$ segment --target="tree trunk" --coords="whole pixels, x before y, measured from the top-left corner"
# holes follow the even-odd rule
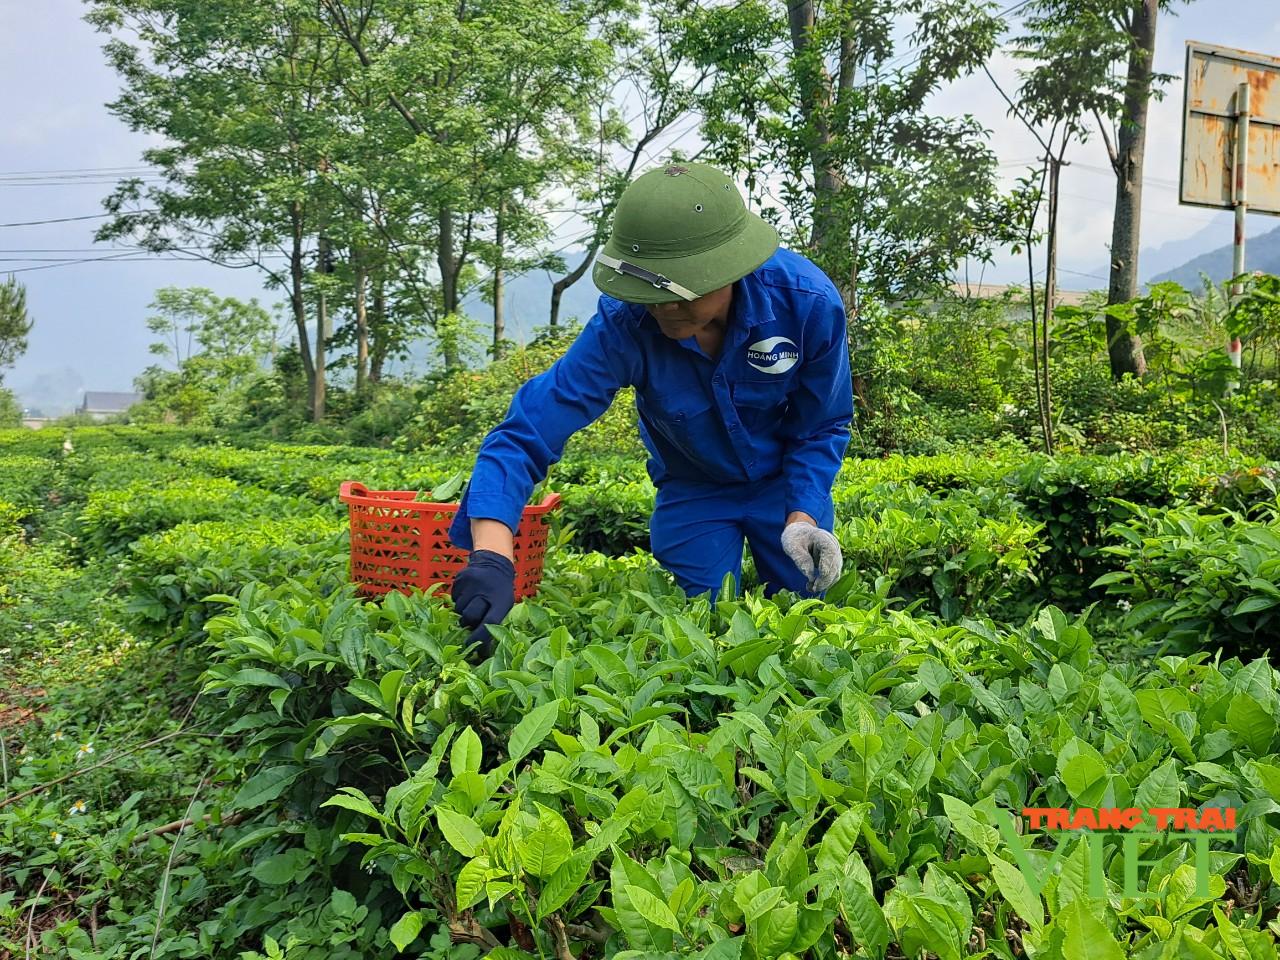
[[[1109,305],[1133,300],[1138,294],[1138,264],[1140,244],[1140,222],[1146,131],[1152,80],[1151,75],[1155,43],[1158,0],[1134,0],[1132,15],[1133,32],[1121,123],[1118,131],[1115,162],[1116,186],[1108,297]],[[1107,316],[1106,325],[1111,374],[1117,380],[1126,374],[1141,376],[1146,372],[1145,356],[1140,338],[1126,330],[1119,320]]]
[[[355,387],[358,396],[364,392],[368,379],[369,336],[367,308],[367,290],[369,273],[362,248],[357,248],[354,253],[356,261],[355,294],[355,316],[357,331],[357,349],[356,354]]]
[[[1059,191],[1062,156],[1050,157],[1050,184],[1048,205],[1047,254],[1040,356],[1043,366],[1044,426],[1045,453],[1052,455],[1054,451],[1054,440],[1052,426],[1052,407],[1050,333],[1056,302],[1057,229],[1059,208]]]
[[[439,208],[439,222],[437,260],[441,276],[442,305],[444,316],[458,313],[458,274],[452,211],[447,205]],[[443,344],[444,361],[446,370],[454,370],[460,366],[458,345],[447,337]]]
[[[315,372],[312,385],[312,420],[316,423],[321,423],[325,415],[326,388],[325,375],[326,351],[326,341],[329,334],[327,300],[323,284],[319,292],[318,302],[319,306],[317,320],[315,354]],[[322,277],[328,274],[329,242],[322,236],[319,241],[319,271]]]
[[[829,243],[839,243],[835,203],[842,184],[840,174],[830,160],[832,137],[829,115],[832,99],[832,80],[817,50],[810,50],[816,19],[816,0],[788,0],[788,18],[795,63],[799,80],[799,91],[802,115],[811,132],[809,150],[815,183],[813,224],[810,245],[820,264],[825,263],[829,269],[834,259],[825,255]]]
[[[303,236],[302,203],[295,201],[290,210],[292,241],[290,256],[290,298],[298,339],[299,350],[307,380],[309,405],[314,395],[315,370],[311,352],[306,317],[306,308],[304,292]],[[314,407],[307,412],[314,417]]]
[[[369,366],[369,382],[375,384],[381,381],[384,363],[388,352],[388,338],[386,327],[385,280],[380,269],[373,281],[371,309],[371,327],[373,335]]]
[[[500,199],[497,211],[495,227],[495,240],[496,252],[493,282],[493,359],[501,359],[505,334],[504,287],[505,283],[504,266],[505,236],[505,201]]]

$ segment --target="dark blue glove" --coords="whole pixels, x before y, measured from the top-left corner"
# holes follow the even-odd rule
[[[495,552],[477,549],[471,553],[468,565],[455,576],[451,593],[455,609],[463,626],[473,628],[469,641],[480,645],[481,656],[487,658],[491,652],[491,638],[486,625],[501,623],[515,604],[515,569],[511,560]]]

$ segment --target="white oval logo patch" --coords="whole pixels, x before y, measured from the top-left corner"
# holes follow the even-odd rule
[[[750,366],[762,372],[773,374],[781,374],[787,372],[798,362],[799,356],[797,347],[793,341],[785,337],[772,337],[747,346],[747,359]]]

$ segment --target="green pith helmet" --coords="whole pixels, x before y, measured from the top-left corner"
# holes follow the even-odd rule
[[[593,266],[593,281],[602,292],[618,300],[643,304],[695,299],[728,285],[755,270],[777,250],[778,238],[775,228],[747,209],[733,181],[715,167],[693,162],[674,163],[646,172],[626,187],[615,209],[612,234]]]

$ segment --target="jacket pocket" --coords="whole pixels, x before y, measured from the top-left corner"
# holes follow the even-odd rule
[[[662,424],[677,425],[684,425],[699,419],[711,410],[713,402],[700,391],[665,396],[654,393],[641,398],[642,410],[653,420]]]
[[[772,378],[768,380],[747,380],[736,383],[733,387],[732,394],[735,407],[756,411],[785,406],[788,400],[790,381],[779,378]]]

